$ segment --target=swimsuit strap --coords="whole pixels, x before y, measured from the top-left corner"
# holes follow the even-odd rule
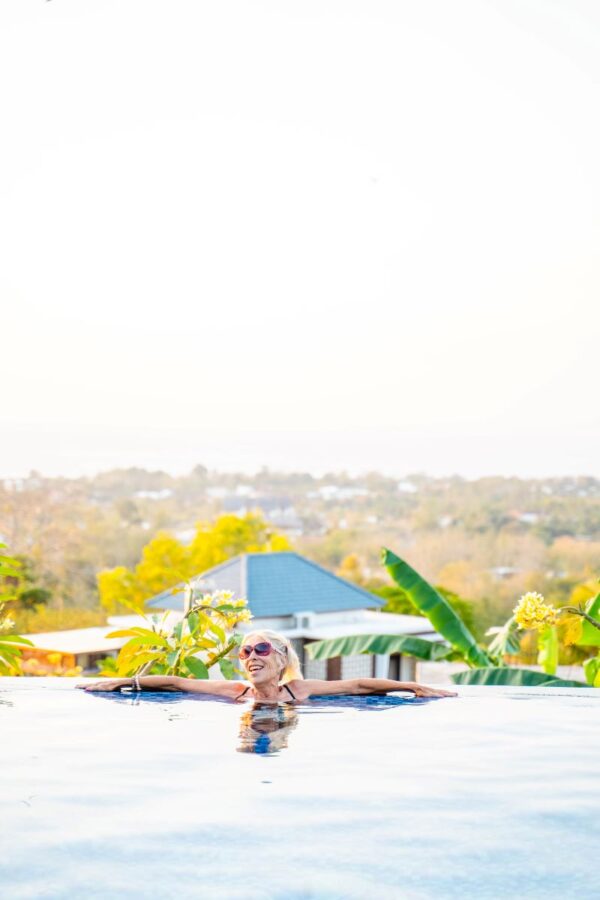
[[[282,687],[286,689],[294,701],[295,700],[296,700],[295,696],[286,683]],[[250,688],[250,686],[248,686],[239,694],[237,699],[239,699],[244,696]]]

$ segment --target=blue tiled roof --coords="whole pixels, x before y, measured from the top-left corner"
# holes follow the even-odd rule
[[[206,584],[206,590],[232,590],[236,597],[245,596],[255,617],[271,617],[284,616],[303,611],[328,612],[379,607],[385,602],[380,598],[341,578],[326,569],[294,552],[243,554],[202,573],[200,577]],[[147,607],[182,611],[184,602],[183,590],[179,587],[159,594],[147,603]]]

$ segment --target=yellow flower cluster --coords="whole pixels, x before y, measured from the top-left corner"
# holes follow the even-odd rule
[[[249,609],[245,609],[234,615],[236,623],[238,622],[249,621],[252,619],[252,615]]]
[[[234,623],[251,620],[252,614],[247,606],[247,601],[244,597],[234,601],[230,601],[230,605],[234,606],[237,611],[230,613],[231,618],[234,619]]]
[[[514,619],[519,626],[524,629],[540,629],[548,625],[555,625],[557,622],[557,611],[552,607],[545,603],[543,595],[535,592],[527,592],[520,599],[514,610]]]
[[[233,628],[237,623],[252,620],[252,614],[247,606],[247,600],[244,598],[234,600],[232,591],[216,591],[211,594],[206,594],[202,597],[201,602],[208,605],[215,606],[227,605],[234,608],[226,612],[221,613],[224,623],[227,628]]]

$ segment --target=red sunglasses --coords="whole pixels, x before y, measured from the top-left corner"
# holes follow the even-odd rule
[[[258,656],[264,657],[268,656],[274,649],[270,642],[265,641],[255,644],[254,646],[250,645],[244,645],[239,648],[239,658],[243,660],[248,659],[251,655],[253,650]]]

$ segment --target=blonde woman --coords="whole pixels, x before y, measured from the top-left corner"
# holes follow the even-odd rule
[[[285,636],[269,630],[264,630],[246,634],[239,650],[239,659],[248,682],[204,680],[171,676],[138,676],[98,682],[78,686],[87,691],[114,691],[124,687],[131,687],[135,690],[164,690],[206,694],[233,700],[250,699],[263,703],[302,702],[319,695],[361,695],[394,691],[409,691],[419,697],[443,697],[456,696],[455,692],[430,688],[415,682],[401,682],[388,679],[370,678],[361,678],[332,681],[307,679],[303,678],[298,657],[291,643]]]

